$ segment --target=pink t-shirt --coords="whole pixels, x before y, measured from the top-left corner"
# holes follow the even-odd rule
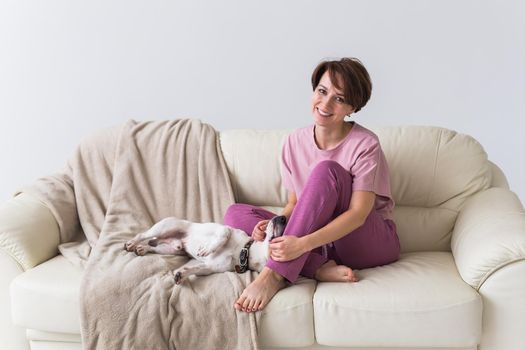
[[[376,193],[375,208],[384,219],[393,219],[392,211],[394,206],[394,202],[391,194],[389,172],[388,166],[377,136],[371,131],[354,122],[349,134],[332,150],[320,150],[314,141],[314,125],[298,129],[293,132],[287,137],[282,150],[282,165],[281,169],[284,188],[295,193],[298,199],[312,170],[322,160],[332,160],[338,163],[352,175],[353,180],[352,191],[370,191]]]

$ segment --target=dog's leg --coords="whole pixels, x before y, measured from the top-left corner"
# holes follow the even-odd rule
[[[156,246],[151,246],[148,244],[138,244],[135,248],[135,253],[140,256],[142,256],[149,252],[160,254],[169,255],[180,255],[184,253],[184,251],[181,244],[178,246],[167,243],[162,243]]]
[[[147,244],[138,244],[134,247],[134,251],[136,255],[142,256],[151,251],[153,247],[152,247]]]
[[[134,238],[126,242],[124,246],[124,249],[130,252],[135,251],[138,245],[144,240],[148,238],[153,238],[154,236],[149,237],[148,233],[150,233],[151,229],[150,230],[137,234]]]
[[[177,284],[181,284],[184,279],[191,275],[207,275],[211,274],[215,272],[220,272],[211,268],[203,262],[193,259],[178,269],[173,272],[176,285]]]
[[[144,240],[151,239],[155,237],[159,238],[163,237],[167,237],[174,232],[178,230],[184,230],[186,223],[182,220],[171,217],[170,218],[166,218],[153,225],[151,228],[144,232],[138,234],[132,239],[125,243],[125,250],[130,251],[135,251],[137,246]]]

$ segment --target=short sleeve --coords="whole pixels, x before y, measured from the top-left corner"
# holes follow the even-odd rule
[[[290,142],[290,136],[287,136],[282,148],[281,155],[281,174],[283,186],[289,191],[295,192],[292,179],[291,161]]]
[[[385,168],[381,165],[384,160],[384,156],[378,140],[374,140],[368,144],[359,155],[351,169],[351,173],[353,177],[353,190],[369,191],[374,192],[377,194],[382,194],[382,190],[380,186],[382,176],[388,176],[388,173],[384,174]]]

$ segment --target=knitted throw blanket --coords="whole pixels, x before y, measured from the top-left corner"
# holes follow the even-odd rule
[[[180,285],[175,285],[172,272],[187,261],[187,257],[151,254],[139,257],[123,249],[125,242],[164,217],[173,216],[196,222],[221,222],[226,209],[234,200],[225,164],[219,146],[218,134],[212,127],[197,120],[182,119],[173,121],[143,122],[130,121],[119,127],[101,132],[82,141],[62,172],[38,180],[34,185],[20,190],[38,197],[50,208],[59,224],[62,244],[59,248],[64,256],[85,268],[80,290],[81,330],[84,349],[257,349],[256,315],[235,311],[233,304],[244,288],[254,277],[251,271],[241,274],[230,272],[190,278]],[[89,244],[81,244],[84,236]]]

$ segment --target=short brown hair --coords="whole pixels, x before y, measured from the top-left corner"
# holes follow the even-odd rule
[[[345,102],[353,106],[357,112],[366,105],[371,96],[372,84],[370,77],[366,69],[358,58],[349,57],[331,61],[322,61],[315,69],[311,78],[313,90],[316,89],[323,74],[327,71],[329,72],[331,83],[338,89],[343,91]]]

